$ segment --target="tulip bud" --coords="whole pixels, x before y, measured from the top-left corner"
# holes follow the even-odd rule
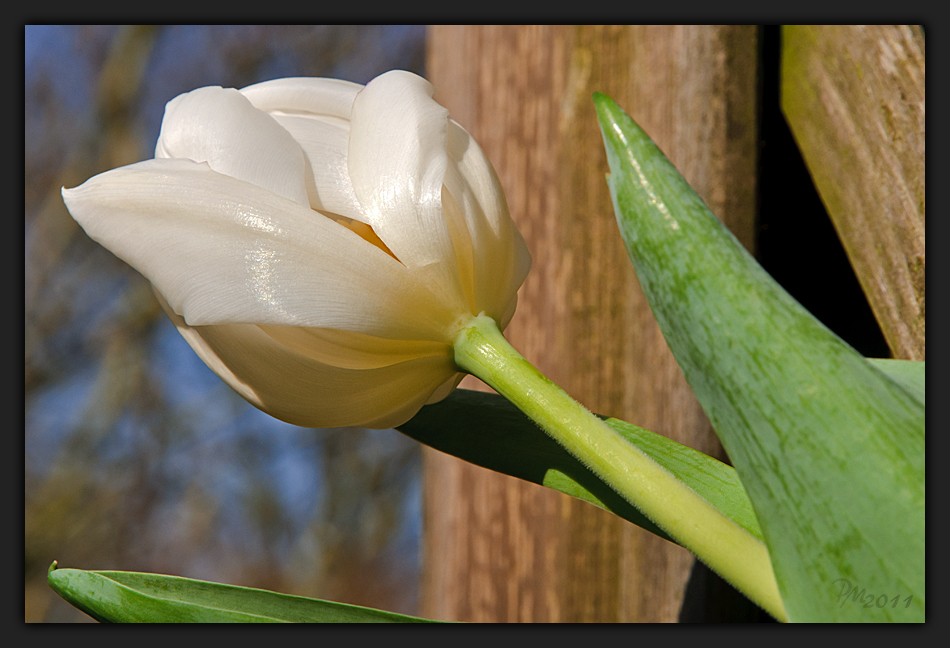
[[[62,190],[68,210],[90,236],[149,279],[166,313],[203,361],[251,404],[282,420],[307,427],[395,427],[412,417],[422,406],[451,394],[463,374],[454,362],[452,344],[460,329],[483,313],[505,328],[515,309],[516,294],[530,267],[530,254],[511,219],[497,175],[475,142],[431,97],[433,88],[425,79],[404,71],[391,71],[363,86],[333,79],[293,78],[264,82],[240,90],[206,87],[178,96],[167,104],[154,159],[98,174],[77,188]]]

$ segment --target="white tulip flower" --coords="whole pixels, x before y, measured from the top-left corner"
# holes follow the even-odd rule
[[[453,339],[478,315],[490,316],[503,330],[514,312],[517,292],[532,262],[524,241],[510,218],[504,193],[492,166],[472,138],[431,97],[434,89],[425,79],[405,71],[391,71],[365,85],[323,78],[290,78],[264,82],[239,90],[207,86],[179,96],[167,104],[154,159],[98,174],[77,188],[62,190],[66,206],[88,235],[143,274],[152,284],[168,316],[203,361],[250,403],[281,420],[308,427],[395,427],[412,417],[423,405],[446,397],[463,377],[453,357]]]
[[[331,79],[293,78],[260,83],[240,90],[205,87],[168,102],[154,159],[106,172],[62,194],[70,212],[91,237],[142,273],[151,282],[167,314],[202,360],[250,403],[284,421],[309,427],[398,427],[424,406],[450,395],[465,372],[478,376],[514,404],[560,445],[657,526],[779,619],[787,619],[765,544],[539,372],[502,335],[532,260],[509,215],[505,197],[492,167],[471,137],[432,98],[433,87],[420,76],[393,70],[363,86]]]

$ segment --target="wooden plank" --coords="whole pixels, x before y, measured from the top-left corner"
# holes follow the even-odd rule
[[[609,93],[636,118],[747,246],[752,245],[755,202],[757,30],[753,27],[509,26],[430,27],[427,72],[440,102],[476,138],[498,171],[513,216],[532,250],[534,266],[521,292],[519,309],[506,335],[529,360],[592,410],[633,421],[711,454],[722,450],[653,320],[619,236],[605,179],[606,158],[590,94],[597,89]],[[425,537],[423,615],[470,621],[677,621],[693,559],[690,553],[582,502],[426,450],[424,496]]]
[[[916,26],[785,26],[782,31],[781,104],[784,113],[827,210],[832,219],[895,358],[923,360],[925,356],[925,109],[924,35]]]

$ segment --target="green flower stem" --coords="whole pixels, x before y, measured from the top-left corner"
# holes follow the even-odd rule
[[[788,621],[765,545],[723,514],[564,392],[526,360],[507,342],[493,319],[481,314],[460,331],[454,343],[455,361],[461,369],[478,377],[512,402],[564,448],[674,539],[778,620]]]

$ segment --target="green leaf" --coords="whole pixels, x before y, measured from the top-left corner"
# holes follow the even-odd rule
[[[248,588],[164,575],[121,571],[88,571],[76,569],[58,569],[55,560],[48,571],[48,582],[52,589],[69,603],[101,622],[126,623],[263,623],[286,622],[348,623],[428,622],[424,619],[369,608]]]
[[[904,387],[925,405],[925,362],[893,359],[868,359],[869,362]]]
[[[479,466],[557,490],[610,511],[666,539],[670,538],[553,440],[511,403],[500,395],[467,390],[457,390],[441,402],[426,406],[411,420],[398,428],[401,432],[431,447]],[[616,419],[606,418],[605,422],[714,506],[761,541],[762,535],[750,502],[733,468],[709,456],[662,436]]]
[[[608,181],[620,229],[642,287],[667,342],[717,432],[750,497],[766,541],[789,618],[794,621],[924,621],[924,529],[924,403],[904,381],[892,379],[820,323],[774,281],[712,213],[652,141],[609,97],[598,93],[594,96],[611,171]]]

